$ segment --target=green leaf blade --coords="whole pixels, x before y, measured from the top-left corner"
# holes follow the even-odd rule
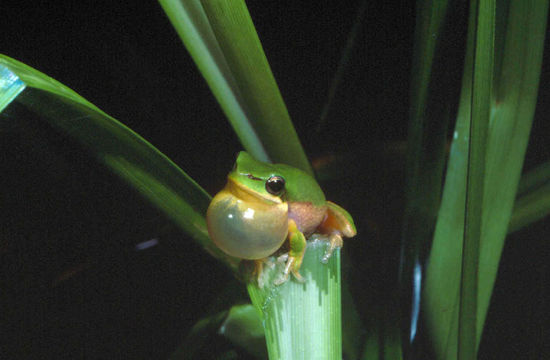
[[[216,39],[202,5],[199,0],[187,1],[159,0],[160,4],[194,60],[213,93],[232,125],[243,146],[259,160],[269,162],[270,160],[265,148],[248,119],[245,107],[238,88],[220,47]]]
[[[549,2],[545,0],[530,0],[526,1],[512,0],[510,6],[506,28],[506,35],[503,48],[495,53],[502,58],[502,67],[495,91],[496,96],[491,114],[487,160],[487,173],[485,201],[490,202],[484,206],[483,217],[484,232],[480,252],[480,262],[484,267],[479,276],[478,328],[481,332],[488,309],[502,251],[512,211],[535,110],[540,76]],[[492,240],[485,242],[485,237]],[[481,336],[479,331],[478,342]]]
[[[208,0],[201,1],[161,0],[160,2],[209,85],[245,148],[259,160],[285,163],[299,168],[312,174],[311,167],[303,150],[266,58],[244,1]]]
[[[467,172],[464,240],[463,241],[458,327],[458,340],[457,359],[471,359],[476,357],[477,347],[477,310],[478,288],[479,257],[482,231],[482,221],[488,127],[491,111],[493,68],[495,13],[496,4],[494,0],[480,0],[472,2],[472,8],[476,10],[477,19],[473,76],[473,84],[468,153],[468,165]]]
[[[223,254],[209,239],[204,216],[211,197],[176,165],[163,154],[136,133],[103,112],[73,91],[49,77],[21,63],[6,56],[0,55],[0,70],[3,74],[8,72],[17,77],[26,87],[12,100],[26,108],[53,127],[74,138],[95,156],[97,160],[104,164],[126,181],[162,211],[210,253],[223,261],[231,267],[236,268],[238,261]],[[5,95],[2,91],[0,98]]]
[[[548,8],[548,1],[525,1],[511,0],[505,21],[497,22],[495,33],[497,38],[494,61],[496,66],[494,96],[492,100],[486,150],[485,178],[482,211],[482,229],[479,259],[476,338],[478,347],[487,312],[519,180],[535,106],[537,94]],[[468,142],[470,110],[471,84],[468,80],[472,75],[467,73],[472,69],[473,53],[473,26],[470,20],[468,46],[459,111],[447,172],[444,191],[426,277],[424,312],[428,328],[438,359],[456,359],[458,332],[458,315],[461,261],[462,255],[463,220],[465,197]]]

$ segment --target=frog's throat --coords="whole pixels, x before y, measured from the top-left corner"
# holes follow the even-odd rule
[[[256,202],[266,204],[281,204],[283,203],[282,199],[276,196],[268,194],[263,194],[253,190],[235,181],[228,177],[228,181],[224,189],[228,191],[232,194],[237,198],[244,201],[249,202]]]

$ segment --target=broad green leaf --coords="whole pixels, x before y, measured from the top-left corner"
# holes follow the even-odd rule
[[[491,107],[485,168],[485,177],[482,209],[481,240],[479,258],[476,337],[478,347],[510,218],[519,180],[536,101],[548,7],[548,1],[522,0],[511,0],[507,12],[499,8],[504,3],[498,2],[496,11],[507,15],[495,28],[496,39],[495,61],[496,66],[494,96],[491,100]],[[424,312],[427,326],[438,359],[457,358],[458,312],[464,212],[470,115],[471,84],[475,21],[470,18],[468,45],[459,111],[447,171],[443,196],[428,266],[424,296]]]
[[[245,148],[259,160],[286,163],[312,173],[309,163],[300,143],[264,53],[247,8],[243,0],[158,0],[196,63]]]
[[[210,253],[223,261],[231,267],[236,268],[238,261],[223,254],[209,239],[204,216],[211,197],[174,163],[140,136],[93,105],[73,91],[51,78],[7,56],[0,55],[0,84],[9,84],[0,88],[0,103],[18,104],[33,113],[40,119],[77,140],[100,161],[129,183],[152,203],[160,209],[182,229]]]
[[[478,345],[487,312],[512,209],[520,176],[536,104],[546,29],[549,0],[512,0],[510,4],[503,49],[497,49],[497,56],[502,60],[502,67],[495,90],[495,98],[492,103],[486,171],[487,176],[483,210],[482,241],[480,252],[479,290],[478,309]]]

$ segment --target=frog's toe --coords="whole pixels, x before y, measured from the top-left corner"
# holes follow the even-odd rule
[[[279,263],[286,263],[288,259],[289,255],[288,253],[285,253],[283,254],[279,256],[278,256],[276,261]]]
[[[294,271],[292,271],[292,273],[295,279],[300,283],[305,283],[306,281],[306,279],[296,270]]]
[[[279,278],[274,281],[274,285],[278,286],[283,284],[288,281],[289,278],[289,274],[287,274],[283,273]]]
[[[329,243],[326,251],[321,260],[322,263],[326,264],[329,260],[333,253],[335,249],[340,248],[343,246],[343,240],[341,235],[339,234],[331,234],[329,238]]]
[[[299,272],[299,270],[301,263],[301,259],[294,256],[292,256],[287,253],[280,256],[277,260],[279,262],[286,262],[283,272],[279,278],[273,283],[276,285],[280,285],[288,281],[291,273],[297,281],[301,283],[306,282]]]

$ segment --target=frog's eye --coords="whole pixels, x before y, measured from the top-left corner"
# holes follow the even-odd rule
[[[285,188],[285,179],[280,176],[271,176],[266,182],[265,187],[266,189],[270,194],[278,196],[282,194]]]

